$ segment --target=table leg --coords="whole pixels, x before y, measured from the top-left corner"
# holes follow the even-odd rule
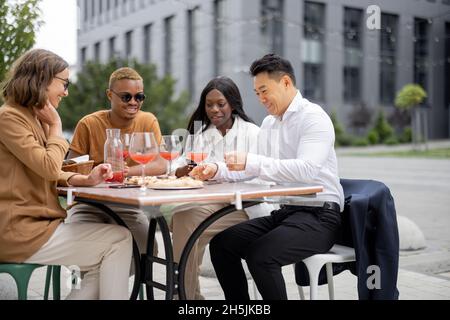
[[[172,300],[173,298],[175,286],[176,273],[173,252],[172,242],[169,228],[164,217],[159,217],[155,218],[151,218],[149,227],[147,247],[147,253],[143,255],[141,259],[143,272],[142,277],[143,281],[146,285],[147,299],[154,300],[154,295],[153,288],[157,288],[166,292],[165,300]],[[165,251],[165,259],[162,259],[153,255],[153,251],[156,228],[156,224],[158,224],[160,229],[163,240]],[[153,263],[163,264],[166,268],[166,284],[164,285],[153,280]]]
[[[166,262],[166,284],[167,288],[166,293],[166,300],[171,300],[173,299],[175,284],[175,265],[173,255],[172,239],[171,238],[170,231],[165,218],[163,217],[158,217],[157,219],[159,224],[164,243]]]
[[[180,300],[186,300],[186,296],[184,284],[184,280],[186,268],[187,261],[190,253],[195,243],[203,232],[212,224],[219,219],[226,215],[236,211],[235,205],[229,205],[217,211],[212,214],[207,218],[197,227],[188,240],[183,250],[180,260],[178,268],[178,291]],[[247,201],[242,203],[243,209],[259,204],[260,202]]]

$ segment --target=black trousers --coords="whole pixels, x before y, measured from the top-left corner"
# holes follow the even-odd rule
[[[295,263],[315,254],[327,252],[335,243],[338,237],[341,220],[340,213],[331,209],[325,209],[321,207],[310,207],[290,206],[272,212],[270,216],[250,220],[231,227],[216,235],[210,242],[211,259],[226,300],[249,300],[247,279],[240,259],[245,259],[256,285],[264,300],[287,300],[287,295],[285,283],[281,270],[282,266]]]

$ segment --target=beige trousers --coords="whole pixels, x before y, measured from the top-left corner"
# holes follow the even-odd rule
[[[125,223],[131,232],[138,246],[140,253],[146,252],[147,242],[148,238],[149,220],[142,210],[120,207],[122,206],[109,206]],[[82,222],[116,224],[113,219],[101,210],[89,205],[81,203],[78,203],[68,210],[68,222]],[[154,253],[155,257],[158,253],[156,239],[155,238]],[[132,264],[131,274],[133,274],[134,264]]]
[[[72,270],[78,270],[83,275],[78,289],[71,287],[72,289],[67,299],[85,300],[90,299],[115,300],[124,300],[129,299],[128,287],[129,283],[129,269],[132,257],[132,238],[129,230],[121,226],[92,223],[61,223],[48,241],[35,254],[24,262],[31,263],[68,266]]]
[[[218,220],[209,227],[205,231],[199,238],[191,251],[187,262],[185,276],[185,284],[186,298],[190,300],[203,300],[204,298],[201,294],[199,280],[199,272],[206,246],[214,236],[229,227],[248,220],[247,214],[243,210],[239,210],[227,215]],[[175,262],[179,262],[183,249],[191,235],[198,225],[213,213],[230,204],[228,203],[218,203],[216,204],[207,204],[184,210],[176,210],[173,216],[170,224],[170,228],[172,232],[173,249]]]

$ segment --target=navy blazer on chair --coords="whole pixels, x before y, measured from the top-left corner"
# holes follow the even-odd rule
[[[393,198],[387,186],[380,181],[364,180],[340,179],[344,192],[346,203],[342,218],[342,239],[337,243],[355,248],[356,262],[333,265],[333,273],[336,274],[346,269],[350,269],[358,278],[358,295],[361,300],[393,300],[398,299],[397,281],[399,258],[399,238],[395,207]],[[302,262],[296,264],[296,280],[299,285],[309,285],[309,280],[306,268]],[[370,266],[379,266],[380,288],[370,288],[366,283],[373,284],[374,272]],[[319,280],[319,284],[326,283],[326,276],[323,268]]]

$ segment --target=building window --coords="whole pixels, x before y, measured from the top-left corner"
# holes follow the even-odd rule
[[[304,87],[303,89],[305,97],[314,101],[323,101],[325,88],[324,77],[324,51],[323,53],[325,34],[325,5],[321,3],[306,1],[304,7],[304,36],[302,49],[302,56],[304,75]]]
[[[266,52],[270,52],[280,54],[278,55],[283,55],[284,39],[283,25],[284,13],[283,7],[284,3],[284,0],[261,0],[261,26],[260,28],[263,40],[263,46]]]
[[[132,41],[133,31],[127,31],[125,35],[125,56],[128,61],[131,57],[132,51],[132,45],[133,47]]]
[[[103,0],[99,0],[99,14],[100,16],[103,12]]]
[[[414,21],[414,82],[422,86],[427,91],[427,80],[428,58],[428,20],[419,18],[415,18]]]
[[[381,18],[380,45],[380,103],[384,105],[393,105],[396,91],[396,83],[397,45],[398,23],[398,16],[389,14],[382,13]]]
[[[443,88],[450,88],[450,21],[445,24],[446,37],[445,46],[445,58],[446,56],[445,65],[445,87]],[[445,97],[446,107],[450,109],[450,90],[448,89],[442,91],[445,93]],[[450,130],[450,126],[449,129]],[[450,131],[449,132],[450,135]]]
[[[148,24],[144,26],[143,31],[144,35],[143,44],[143,52],[144,62],[146,63],[150,63],[151,59],[151,34],[152,24]]]
[[[88,0],[84,0],[84,21],[87,21],[88,19]]]
[[[188,90],[189,94],[193,97],[195,93],[196,66],[197,48],[196,23],[198,7],[196,7],[187,11],[187,68]]]
[[[167,76],[168,75],[172,73],[172,67],[173,45],[173,24],[174,16],[171,16],[164,19],[164,45],[163,43],[164,51],[164,72]]]
[[[214,75],[217,76],[222,75],[224,71],[224,65],[226,56],[225,51],[225,35],[226,27],[224,19],[224,12],[225,0],[214,0],[214,18],[213,25],[214,57]]]
[[[113,37],[109,38],[109,60],[112,60],[116,55],[116,49],[115,47],[116,37]]]
[[[95,62],[99,62],[100,61],[101,49],[101,44],[102,43],[98,42],[94,44],[94,60]]]
[[[80,57],[80,63],[82,67],[85,65],[86,61],[87,48],[86,47],[82,47],[84,48],[81,48]]]
[[[95,16],[95,9],[96,1],[91,1],[91,18],[94,18]]]
[[[111,0],[107,0],[107,8],[106,8],[108,12],[111,8]]]
[[[343,93],[344,101],[348,103],[356,103],[361,101],[362,75],[362,57],[363,53],[362,46],[362,33],[363,11],[359,9],[349,8],[344,8],[344,53],[343,86]]]

